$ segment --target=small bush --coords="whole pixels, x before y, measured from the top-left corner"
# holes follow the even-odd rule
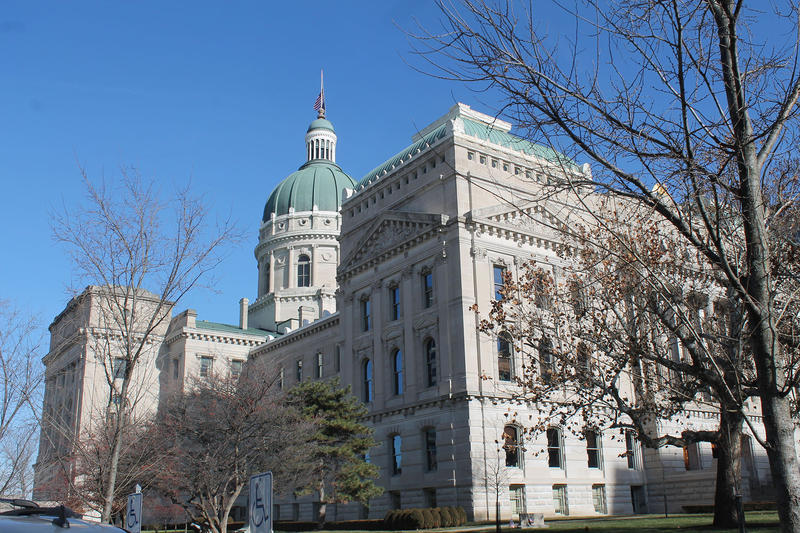
[[[455,510],[457,518],[457,526],[460,526],[466,524],[467,520],[467,516],[465,510],[460,506],[459,506],[455,508]]]
[[[407,529],[423,529],[425,526],[425,518],[422,509],[412,509],[409,513],[409,520]]]
[[[440,507],[441,521],[441,527],[453,527],[457,525],[455,518],[452,511],[450,507]]]
[[[434,522],[431,510],[430,508],[422,508],[421,512],[423,516],[423,524],[422,528],[427,529],[432,529]]]

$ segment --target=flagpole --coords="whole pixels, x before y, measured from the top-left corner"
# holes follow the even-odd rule
[[[324,78],[323,80],[324,71],[325,70],[321,69],[320,78],[321,86],[320,93],[321,97],[320,118],[324,118],[325,114],[325,107],[324,84]]]

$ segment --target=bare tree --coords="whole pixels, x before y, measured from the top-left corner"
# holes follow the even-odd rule
[[[40,361],[41,337],[37,330],[36,322],[15,309],[8,301],[0,300],[0,379],[2,383],[2,394],[0,398],[0,495],[22,497],[27,496],[32,489],[32,477],[31,473],[37,428],[33,407],[37,405],[43,374]]]
[[[170,399],[151,429],[152,453],[166,452],[167,459],[156,475],[156,489],[169,500],[182,507],[193,520],[207,524],[213,533],[226,533],[231,510],[247,484],[251,475],[268,470],[272,471],[276,492],[286,494],[306,481],[312,466],[302,459],[310,455],[309,442],[314,430],[314,423],[303,420],[298,411],[285,403],[274,375],[250,370],[239,381],[212,377],[197,381],[191,389]]]
[[[108,426],[109,454],[104,469],[102,520],[109,521],[118,490],[117,478],[125,431],[140,415],[151,407],[139,404],[150,382],[147,376],[156,370],[151,363],[161,337],[166,330],[173,306],[190,290],[208,281],[208,274],[221,263],[225,246],[238,237],[228,220],[214,225],[201,199],[192,196],[188,188],[178,191],[171,199],[163,200],[153,183],[145,180],[134,170],[122,169],[119,181],[108,189],[104,183],[94,184],[82,170],[88,198],[83,205],[66,207],[52,217],[52,227],[55,240],[67,246],[79,281],[93,284],[89,291],[94,301],[91,306],[89,342],[96,363],[102,368],[108,388],[107,400],[101,421]]]
[[[483,462],[479,464],[476,471],[477,477],[483,481],[484,485],[484,489],[488,495],[493,495],[495,502],[495,529],[497,533],[501,532],[501,509],[500,498],[503,491],[507,489],[510,476],[508,468],[506,465],[505,452],[502,448],[500,440],[495,440],[496,448],[493,450],[485,450],[486,457]],[[501,438],[506,439],[505,434]]]
[[[780,211],[766,199],[772,184],[771,169],[782,167],[794,149],[800,81],[797,4],[792,1],[748,4],[744,0],[632,1],[608,3],[597,0],[576,2],[572,11],[560,2],[552,2],[574,25],[575,39],[563,40],[547,35],[539,21],[541,3],[521,5],[508,1],[489,2],[465,0],[457,5],[441,2],[442,30],[421,33],[418,50],[438,76],[478,84],[500,96],[502,113],[522,126],[530,139],[546,142],[569,156],[592,162],[592,172],[567,187],[585,186],[640,202],[670,224],[685,246],[704,257],[723,276],[744,307],[746,347],[756,367],[756,383],[764,419],[765,440],[783,531],[800,531],[800,477],[789,393],[797,383],[796,357],[778,337],[781,315],[796,308],[794,291],[779,292],[774,274],[777,252],[770,240],[770,226]],[[732,242],[741,243],[742,254],[727,245]]]

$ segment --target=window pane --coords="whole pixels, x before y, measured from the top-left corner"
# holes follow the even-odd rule
[[[498,336],[497,343],[498,367],[498,379],[501,381],[511,381],[513,377],[513,367],[512,348],[507,334],[502,333]]]
[[[560,429],[555,428],[549,428],[547,431],[548,453],[548,466],[552,468],[562,468],[561,439]]]
[[[519,436],[518,429],[512,425],[506,425],[503,434],[505,457],[506,455],[506,466],[512,467],[516,467],[520,466],[519,453]]]
[[[600,449],[598,436],[595,431],[588,431],[585,433],[587,450],[587,463],[589,468],[600,468]]]
[[[423,304],[425,308],[431,307],[433,302],[433,280],[432,273],[427,273],[423,275]]]
[[[373,369],[371,360],[367,359],[363,364],[363,399],[365,403],[372,402],[373,398]]]
[[[494,298],[498,301],[503,299],[503,293],[504,277],[505,267],[498,265],[494,265],[493,270],[494,292]]]
[[[297,276],[297,287],[310,287],[310,259],[308,255],[303,254],[298,257]]]
[[[437,469],[437,459],[436,438],[436,434],[433,428],[425,431],[426,465],[427,471],[433,471]]]
[[[401,437],[399,435],[395,435],[391,438],[392,460],[392,475],[399,475],[402,471],[401,441]]]
[[[398,395],[402,394],[403,390],[403,366],[402,353],[400,350],[396,350],[394,354],[394,394]]]
[[[435,342],[432,339],[427,341],[425,350],[426,356],[427,383],[429,387],[437,384],[437,371],[436,348]]]

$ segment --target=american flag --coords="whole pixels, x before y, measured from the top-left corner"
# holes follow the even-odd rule
[[[325,110],[324,94],[324,90],[321,90],[314,104],[314,109],[318,111],[321,110],[319,109]]]

